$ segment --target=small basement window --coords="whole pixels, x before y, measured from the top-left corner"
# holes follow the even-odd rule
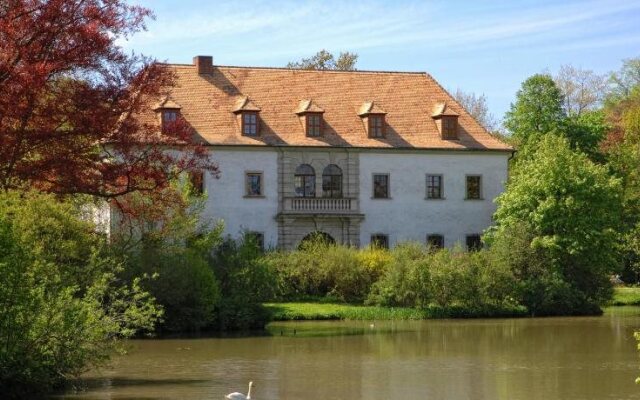
[[[482,247],[481,236],[478,234],[472,234],[466,236],[466,246],[468,251],[478,251],[483,248]]]
[[[443,235],[437,234],[429,234],[431,235],[427,235],[427,246],[431,249],[435,250],[444,248],[444,239]]]
[[[388,235],[384,234],[372,234],[370,242],[372,247],[384,249],[389,249],[389,240]]]
[[[251,231],[253,232],[247,232],[245,235],[245,241],[251,244],[256,246],[260,251],[264,251],[264,234],[260,232],[255,232]]]

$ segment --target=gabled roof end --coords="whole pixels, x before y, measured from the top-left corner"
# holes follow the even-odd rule
[[[448,107],[446,102],[441,102],[443,103],[437,103],[434,107],[432,114],[433,119],[434,118],[439,118],[443,116],[454,116],[458,118],[459,114],[450,108]]]
[[[253,111],[258,112],[262,110],[257,106],[250,100],[248,96],[243,96],[236,100],[236,102],[233,111],[235,113],[237,113],[245,111]]]
[[[373,101],[367,101],[359,108],[358,113],[359,116],[365,116],[371,114],[386,114],[386,111]]]
[[[153,110],[156,111],[163,109],[181,109],[182,107],[168,96],[165,96],[163,99],[154,105]]]
[[[296,110],[295,111],[296,114],[313,113],[323,113],[326,111],[325,110],[316,104],[313,100],[309,99],[304,99],[306,100],[301,100]]]

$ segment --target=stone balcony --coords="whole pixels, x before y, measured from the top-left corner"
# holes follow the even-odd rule
[[[359,211],[359,201],[355,198],[313,198],[289,197],[284,199],[282,212],[289,214],[357,214]]]

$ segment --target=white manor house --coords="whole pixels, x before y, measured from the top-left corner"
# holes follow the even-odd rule
[[[507,178],[507,165],[513,149],[490,134],[427,73],[352,71],[326,71],[249,67],[216,66],[210,56],[196,56],[193,65],[170,64],[177,74],[177,84],[172,93],[153,109],[159,120],[166,124],[181,115],[207,144],[221,171],[219,177],[204,175],[202,185],[207,194],[205,217],[224,221],[226,234],[236,237],[248,232],[256,235],[265,247],[293,249],[308,235],[318,233],[338,243],[360,246],[376,243],[381,246],[390,246],[403,241],[427,242],[437,246],[453,246],[456,242],[469,247],[479,246],[479,236],[491,223],[495,209],[494,198],[502,192]]]

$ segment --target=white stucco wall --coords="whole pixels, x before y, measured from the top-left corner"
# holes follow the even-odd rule
[[[361,151],[360,156],[360,210],[365,216],[360,232],[362,246],[368,245],[372,234],[378,233],[387,234],[391,246],[403,241],[412,240],[424,243],[428,234],[440,234],[444,236],[445,246],[450,247],[460,241],[464,246],[466,234],[480,234],[491,225],[496,206],[493,200],[503,191],[507,176],[508,152],[497,153],[461,152],[411,152],[407,151],[389,152]],[[372,199],[372,177],[374,173],[390,173],[390,199]],[[443,174],[444,200],[426,200],[426,174]],[[466,175],[482,175],[482,200],[465,200],[465,185]]]
[[[211,149],[213,160],[219,164],[220,173],[217,179],[208,173],[205,180],[205,188],[208,198],[203,217],[224,221],[225,229],[224,234],[237,238],[245,231],[252,231],[264,233],[264,243],[266,248],[275,247],[277,243],[277,223],[275,216],[278,211],[278,189],[277,185],[278,155],[276,149],[230,149],[215,147]],[[245,197],[245,171],[261,171],[263,175],[263,198],[251,198]]]

